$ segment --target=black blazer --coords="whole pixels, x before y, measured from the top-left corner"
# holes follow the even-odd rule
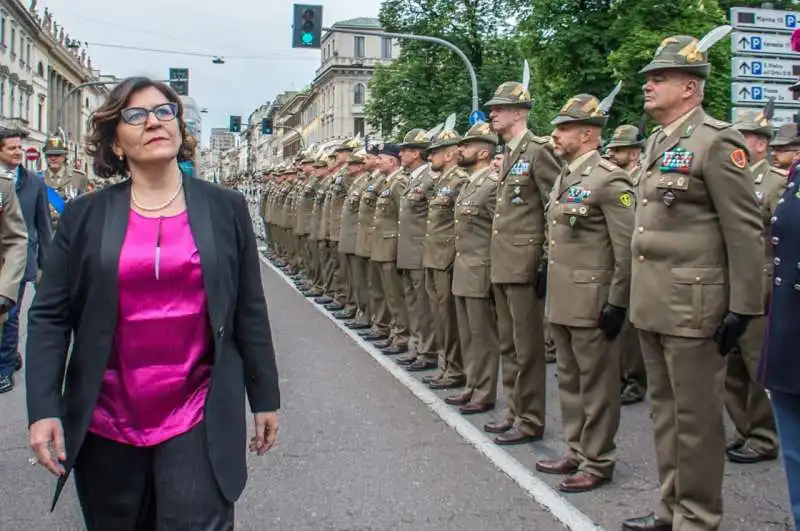
[[[118,262],[129,219],[130,181],[125,181],[94,193],[83,195],[66,204],[29,315],[26,364],[27,407],[30,424],[44,418],[59,417],[64,425],[67,460],[63,464],[68,472],[57,481],[53,508],[73,466],[89,426],[113,343],[118,313]],[[263,289],[257,246],[244,196],[195,178],[184,177],[185,198],[191,230],[200,255],[210,323],[213,334],[214,361],[210,391],[205,406],[205,420],[211,464],[222,493],[231,503],[239,497],[246,482],[246,446],[245,390],[253,413],[279,410],[280,401],[277,370]],[[75,334],[68,366],[69,339]]]

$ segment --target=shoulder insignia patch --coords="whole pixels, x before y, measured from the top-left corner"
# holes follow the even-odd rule
[[[544,137],[536,136],[534,135],[532,139],[533,141],[534,142],[541,145],[545,145],[550,143],[550,137]]]
[[[634,197],[632,193],[627,191],[620,194],[619,199],[620,204],[625,208],[631,208],[634,203]]]
[[[496,172],[492,171],[487,174],[486,178],[494,182],[498,182],[499,180],[499,176]]]
[[[737,149],[731,152],[730,158],[733,164],[737,167],[741,169],[745,168],[747,164],[747,156],[744,150],[740,149]]]
[[[772,166],[771,169],[774,172],[784,177],[788,177],[789,173],[788,171],[777,167]]]
[[[731,127],[731,124],[717,119],[709,116],[704,119],[704,124],[718,130],[722,130]]]
[[[598,166],[599,166],[609,171],[614,171],[620,168],[610,161],[606,159],[601,158],[599,162],[598,161]]]

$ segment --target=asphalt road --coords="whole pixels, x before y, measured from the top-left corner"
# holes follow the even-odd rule
[[[488,443],[482,453],[474,431],[447,423],[464,422],[434,398],[427,405],[370,356],[361,345],[349,338],[331,321],[268,267],[264,267],[264,287],[269,305],[280,370],[283,400],[282,425],[278,446],[264,458],[249,458],[250,482],[236,509],[237,529],[259,531],[375,530],[388,531],[521,529],[556,530],[565,529],[551,513],[496,465],[514,461]],[[54,482],[46,472],[29,464],[23,384],[19,375],[17,389],[0,397],[0,531],[76,531],[83,528],[71,482],[54,514],[47,513]],[[551,506],[568,510],[558,497],[546,498]],[[520,467],[513,471],[524,486],[528,472]],[[524,448],[515,453],[531,457],[533,448]]]

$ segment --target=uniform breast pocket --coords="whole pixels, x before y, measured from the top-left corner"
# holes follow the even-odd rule
[[[614,272],[607,270],[574,270],[573,275],[573,286],[574,292],[568,295],[574,318],[583,319],[593,321],[599,317],[603,304],[607,301],[610,283]]]
[[[531,201],[533,193],[533,188],[531,183],[529,180],[515,179],[507,184],[505,196],[507,201],[512,205],[517,206],[527,205]]]
[[[699,268],[693,267],[676,267],[671,269],[671,282],[669,303],[671,311],[675,317],[677,327],[696,329],[712,329],[719,325],[727,306],[727,299],[722,268],[712,267]]]

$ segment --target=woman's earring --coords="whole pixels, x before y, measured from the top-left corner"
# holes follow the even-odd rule
[[[120,154],[119,156],[119,160],[120,162],[124,161],[124,154]]]

